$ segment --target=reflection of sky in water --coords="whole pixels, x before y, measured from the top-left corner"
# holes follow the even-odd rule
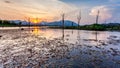
[[[90,31],[78,30],[64,30],[64,35],[65,35],[64,39],[65,37],[65,42],[76,43],[81,42],[79,43],[84,43],[85,42],[84,39],[94,40],[98,39],[96,40],[102,40],[106,41],[109,39],[106,39],[110,36],[117,36],[120,37],[119,34],[120,36],[120,33],[119,32],[115,32],[103,31],[96,31],[98,32],[94,31]],[[36,27],[35,26],[32,32],[32,34],[37,35],[41,35],[39,36],[46,37],[48,39],[50,39],[62,37],[62,33],[63,35],[62,30],[58,29],[48,29]],[[87,42],[92,44],[96,42],[93,41],[91,42]]]
[[[21,31],[21,36],[19,39],[19,31],[7,31],[7,34],[5,34],[6,32],[1,33],[2,35],[6,35],[2,37],[4,41],[1,42],[0,45],[4,44],[7,49],[9,53],[7,55],[11,54],[12,51],[12,54],[16,53],[18,56],[18,57],[21,56],[16,60],[26,59],[30,61],[31,63],[36,64],[34,63],[38,64],[38,61],[34,61],[33,60],[37,60],[42,61],[40,60],[44,61],[48,60],[47,62],[43,63],[41,67],[45,65],[50,65],[49,68],[53,68],[52,65],[61,66],[65,65],[64,66],[63,68],[66,68],[66,66],[71,66],[71,68],[81,68],[79,67],[88,68],[95,68],[95,66],[99,66],[96,68],[101,68],[105,66],[108,66],[108,68],[119,68],[120,64],[119,65],[120,59],[120,45],[119,41],[117,42],[114,40],[120,40],[120,32],[99,31],[96,34],[96,31],[92,31],[76,30],[64,30],[65,39],[64,37],[65,42],[69,42],[68,43],[64,43],[65,45],[59,43],[62,43],[63,39],[59,39],[62,38],[62,30],[58,29],[50,29],[35,27],[34,27],[30,29],[32,30],[30,31],[26,30],[26,29],[23,31]],[[22,56],[28,56],[29,52],[30,50],[31,52],[31,47],[33,51],[33,57],[31,57],[31,59],[20,57]],[[99,40],[100,41],[101,41],[107,42],[107,45],[101,44],[103,45],[97,45],[98,42],[100,44]],[[8,39],[10,38],[4,38],[4,37],[8,35],[8,37],[11,37],[9,41]],[[46,39],[42,41],[41,38],[42,37],[46,37]],[[52,39],[49,43],[47,39]],[[2,56],[2,50],[1,50],[0,51],[0,52]],[[96,36],[98,41],[96,43]],[[0,49],[4,48],[4,46],[0,46],[2,47]],[[26,52],[27,48],[29,51]],[[113,43],[112,44],[110,43],[109,42],[109,41]],[[44,44],[41,43],[43,42]],[[9,46],[14,46],[12,47]],[[55,37],[55,41],[54,39]],[[18,43],[15,43],[16,42]],[[44,43],[45,42],[47,43]],[[99,67],[100,66],[102,67]]]
[[[37,27],[33,27],[32,32],[33,35],[45,37],[45,38],[50,39],[56,38],[60,36],[61,34],[59,31],[61,30],[54,30],[42,28],[40,28],[36,26]]]

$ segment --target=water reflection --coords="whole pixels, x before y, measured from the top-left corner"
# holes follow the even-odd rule
[[[65,36],[64,27],[62,30],[62,35],[63,45],[65,41]]]
[[[80,32],[78,29],[77,33],[78,31],[77,35],[78,33],[77,38],[79,46],[81,42],[82,44],[81,39],[80,35],[81,37]]]
[[[35,36],[44,37],[48,39],[51,39],[61,37],[60,35],[62,34],[62,39],[64,39],[64,33],[60,32],[57,31],[59,30],[55,30],[47,29],[47,27],[43,27],[35,26],[31,28],[33,29],[32,30],[31,34]]]
[[[44,37],[48,39],[61,38],[62,38],[64,44],[64,42],[74,43],[75,45],[75,43],[84,44],[89,44],[98,45],[99,41],[104,40],[102,41],[107,41],[107,37],[108,37],[112,34],[110,32],[106,32],[94,31],[90,31],[76,30],[65,30],[61,29],[63,30],[57,29],[50,29],[42,28],[35,26],[34,26],[32,30],[32,34],[36,36],[39,36]],[[118,36],[118,35],[114,33],[114,34]]]
[[[24,31],[21,32],[22,40],[19,40],[19,38],[13,38],[19,35],[14,35],[19,33],[19,31],[6,31],[9,33],[2,31],[3,34],[1,35],[8,35],[8,37],[7,38],[2,38],[1,42],[0,44],[4,46],[3,47],[1,46],[0,50],[0,54],[1,60],[0,58],[0,63],[3,63],[3,66],[7,68],[10,68],[8,67],[12,66],[12,68],[53,68],[119,68],[120,66],[120,46],[119,48],[120,43],[120,39],[119,32],[99,32],[91,31],[73,30],[64,30],[64,32],[58,29],[43,29],[39,27],[34,27],[32,30],[32,36],[27,35]],[[96,41],[101,44],[98,46],[100,47],[92,45],[97,42]],[[48,37],[48,39],[39,38],[39,36]],[[63,40],[67,38],[70,39],[67,41]],[[48,40],[49,38],[53,38],[52,40]],[[9,41],[8,38],[9,37],[11,37]],[[6,42],[4,44],[4,41],[8,41]],[[63,42],[63,41],[65,41],[64,45]],[[104,44],[102,43],[106,43],[106,45]],[[73,33],[70,32],[73,31]],[[63,39],[60,38],[62,37]],[[113,44],[116,43],[118,44]],[[102,37],[104,38],[101,38]],[[29,39],[31,40],[28,40]],[[71,43],[72,42],[74,43]],[[76,43],[77,42],[79,43]]]
[[[40,33],[40,30],[38,26],[34,26],[32,32],[32,34],[37,35],[41,34]]]

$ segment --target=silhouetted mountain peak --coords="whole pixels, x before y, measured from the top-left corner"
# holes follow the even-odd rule
[[[62,26],[63,24],[63,23],[60,19],[60,21],[48,22],[41,22],[40,25],[41,25],[54,26]],[[69,20],[65,20],[64,22],[64,26],[78,26],[78,24],[74,22]]]

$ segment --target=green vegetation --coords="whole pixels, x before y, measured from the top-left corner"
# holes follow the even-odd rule
[[[76,26],[74,26],[70,27],[72,26],[66,27],[65,26],[64,29],[72,29],[86,30],[95,30],[99,31],[112,30],[120,30],[120,25],[110,25],[96,24],[90,24],[92,25],[88,25],[78,26],[80,27]],[[53,26],[55,27],[49,27],[52,28],[59,29],[63,29],[63,28],[64,27]]]
[[[110,26],[105,26],[106,28],[106,30],[120,30],[120,25],[108,25]]]
[[[91,24],[93,25],[88,25],[80,26],[79,29],[86,30],[97,30],[101,31],[106,30],[106,27],[104,25],[98,24]]]
[[[16,26],[18,24],[16,24],[13,22],[12,22],[5,20],[0,20],[0,27],[7,27]]]

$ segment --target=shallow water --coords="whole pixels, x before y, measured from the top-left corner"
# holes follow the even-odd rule
[[[53,68],[96,68],[120,68],[120,32],[102,31],[97,31],[77,30],[64,30],[64,34],[62,29],[50,29],[43,27],[45,28],[33,27],[29,28],[25,27],[24,30],[20,30],[19,27],[14,28],[12,27],[8,28],[4,27],[5,28],[0,28],[0,68],[33,68],[46,68],[44,67]]]

